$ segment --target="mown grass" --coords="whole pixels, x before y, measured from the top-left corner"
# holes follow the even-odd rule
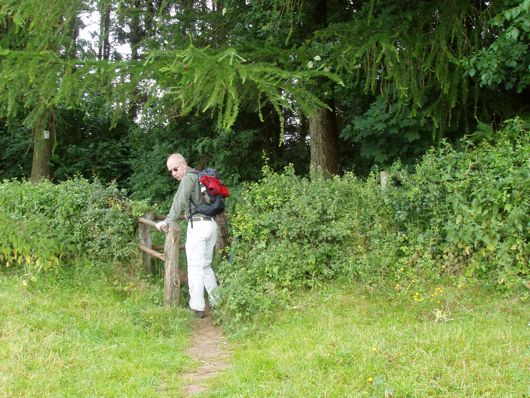
[[[217,397],[527,397],[529,393],[529,368],[530,316],[527,303],[518,299],[503,298],[481,289],[437,286],[426,288],[412,288],[399,291],[371,293],[356,287],[343,287],[337,288],[327,287],[300,297],[297,305],[280,312],[277,317],[259,321],[253,325],[254,331],[235,338],[241,346],[235,352],[234,368],[215,380],[208,396]]]
[[[181,388],[179,375],[189,361],[183,353],[188,343],[190,319],[185,310],[172,310],[163,308],[159,302],[162,292],[154,288],[144,289],[111,279],[100,277],[61,275],[40,280],[25,287],[20,276],[0,274],[0,397],[173,397],[178,396]]]

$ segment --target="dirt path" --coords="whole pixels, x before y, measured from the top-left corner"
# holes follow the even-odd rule
[[[183,390],[184,397],[193,397],[205,391],[207,387],[206,384],[208,380],[230,366],[228,361],[229,357],[227,342],[222,335],[220,328],[213,325],[210,318],[208,317],[196,321],[195,329],[193,333],[191,345],[187,353],[193,360],[199,363],[198,367],[187,373],[183,374],[184,385]]]

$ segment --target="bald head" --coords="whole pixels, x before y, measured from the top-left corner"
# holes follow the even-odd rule
[[[180,153],[176,153],[170,155],[167,160],[166,164],[168,170],[174,178],[180,181],[186,173],[188,168],[187,163],[184,157]]]
[[[169,160],[175,161],[179,163],[184,162],[186,162],[186,159],[179,153],[175,153],[168,156],[167,162],[171,161]]]

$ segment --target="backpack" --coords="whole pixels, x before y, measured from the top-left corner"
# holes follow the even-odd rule
[[[220,175],[216,169],[209,167],[205,169],[197,172],[201,199],[200,203],[196,204],[192,202],[195,208],[195,209],[191,215],[199,213],[208,216],[215,216],[223,212],[225,208],[224,198],[228,197],[230,194],[226,186],[221,182]]]

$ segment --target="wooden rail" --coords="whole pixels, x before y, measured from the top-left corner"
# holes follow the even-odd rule
[[[152,219],[141,217],[140,216],[139,221],[140,223],[154,227],[156,227],[156,221],[155,223]]]
[[[155,248],[152,249],[141,244],[139,244],[139,247],[143,252],[155,257],[163,261],[165,261],[165,255],[154,250]]]

